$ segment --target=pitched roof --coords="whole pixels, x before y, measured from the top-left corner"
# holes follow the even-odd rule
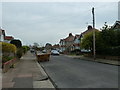
[[[0,35],[4,35],[5,37],[5,30],[1,29],[0,29]]]
[[[117,21],[115,22],[120,24],[120,21]]]
[[[64,39],[60,39],[60,42],[64,41]]]
[[[5,36],[5,40],[13,40],[14,38],[15,37],[9,36]]]
[[[71,34],[70,32],[68,37],[64,39],[60,39],[60,42],[66,41],[67,42],[73,41],[74,39],[74,35],[73,37],[72,32]]]
[[[116,21],[114,25],[113,24],[113,28],[116,28],[116,25],[119,25],[120,27],[120,21]]]
[[[69,36],[63,40],[67,41],[65,42],[69,42],[74,40],[74,35],[73,37],[72,33],[69,33]]]
[[[80,36],[81,35],[76,34],[74,38],[74,39],[78,38],[79,40]]]
[[[88,25],[88,29],[82,33],[80,34],[84,35],[90,32],[93,32],[93,30],[98,31],[100,30],[93,28],[89,28],[89,27]]]
[[[56,44],[51,47],[55,48],[59,48],[60,47],[59,44]]]

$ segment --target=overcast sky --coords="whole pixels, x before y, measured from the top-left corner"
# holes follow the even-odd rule
[[[92,15],[91,11],[92,7],[95,7],[95,11],[96,27],[98,29],[102,27],[105,21],[109,25],[113,25],[118,18],[118,3],[116,2],[2,2],[2,22],[0,22],[0,24],[5,31],[6,29],[6,34],[14,36],[16,38],[20,39],[24,45],[27,45],[32,44],[35,42],[39,43],[40,45],[44,45],[47,43],[55,44],[59,43],[59,40],[68,36],[69,33],[73,33],[73,35],[78,34],[79,34],[87,29],[87,25],[92,25]],[[1,4],[0,2],[0,6],[1,8]]]

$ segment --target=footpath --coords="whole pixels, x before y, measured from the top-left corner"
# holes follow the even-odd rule
[[[39,90],[38,88],[52,88],[52,90],[55,90],[53,85],[47,75],[44,71],[42,67],[40,65],[36,60],[36,59],[35,55],[30,53],[29,51],[28,53],[23,56],[18,63],[16,63],[15,67],[10,69],[8,72],[4,73],[2,73],[2,86],[3,90],[5,89],[6,90],[5,88],[31,88]]]
[[[81,56],[76,56],[66,55],[64,56],[70,57],[76,59],[78,59],[90,61],[101,63],[113,65],[120,66],[120,61],[114,60],[110,60],[97,58],[95,60],[92,58]]]

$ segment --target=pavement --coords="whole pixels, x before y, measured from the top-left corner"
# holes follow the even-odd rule
[[[2,87],[3,89],[8,88],[35,88],[33,89],[40,88],[52,88],[50,89],[55,90],[55,89],[53,85],[48,76],[40,65],[36,60],[36,59],[35,55],[30,53],[29,51],[28,53],[23,56],[18,63],[16,63],[14,68],[11,68],[8,72],[4,73],[2,73]]]
[[[82,56],[78,56],[72,55],[74,56],[70,55],[66,55],[64,56],[70,57],[76,59],[78,59],[90,61],[101,63],[113,65],[120,66],[120,61],[114,60],[103,59],[97,58],[94,60],[94,59],[89,57],[85,57],[81,55]]]

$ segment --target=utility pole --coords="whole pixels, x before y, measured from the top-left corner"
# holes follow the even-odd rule
[[[94,61],[96,59],[96,55],[95,44],[95,16],[94,11],[94,7],[92,8],[93,20],[93,49]]]

